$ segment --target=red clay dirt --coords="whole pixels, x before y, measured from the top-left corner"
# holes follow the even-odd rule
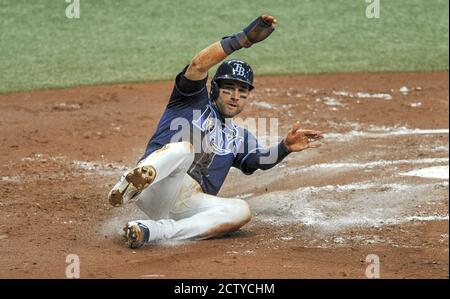
[[[231,172],[219,195],[225,197],[237,196],[248,199],[255,214],[253,220],[239,231],[219,239],[152,246],[133,251],[126,247],[117,233],[126,221],[142,216],[132,204],[122,208],[112,208],[107,201],[107,194],[122,172],[133,165],[141,155],[158,122],[172,89],[172,82],[96,86],[0,95],[0,193],[0,278],[65,278],[67,254],[77,254],[80,258],[82,278],[364,278],[367,265],[365,258],[369,254],[377,254],[380,259],[380,274],[382,278],[448,278],[448,180],[398,176],[400,171],[410,171],[412,163],[421,163],[420,167],[433,166],[434,161],[448,166],[449,72],[430,73],[366,73],[256,78],[256,88],[242,116],[278,117],[281,137],[297,119],[306,127],[321,130],[332,135],[324,140],[321,148],[293,154],[282,164],[268,171],[246,176],[235,171]],[[319,221],[308,223],[298,197],[292,199],[297,213],[278,209],[277,192],[289,192],[312,186],[318,188],[317,192],[303,200],[328,220],[338,215],[349,216],[351,210],[361,222],[350,219],[350,225],[340,226],[341,220],[331,229]],[[398,208],[402,211],[388,216],[392,219],[381,225],[371,225],[364,217],[371,217],[371,210],[364,210],[363,200],[374,198],[381,204],[373,209],[382,217]],[[326,172],[306,171],[302,176],[295,173],[304,167],[341,162],[366,163],[363,168],[342,169],[330,168]],[[447,130],[440,133],[384,136],[378,132],[392,132],[403,127],[411,129]],[[348,186],[363,182],[369,188],[330,193],[326,186]],[[342,138],[354,131],[372,132],[378,130],[376,135],[352,139],[343,142]],[[401,161],[378,169],[372,161]],[[273,207],[264,200],[265,196],[274,196]],[[387,208],[382,204],[396,200],[395,206]],[[399,201],[395,195],[406,193],[410,195]],[[401,193],[394,190],[399,184],[407,189]],[[288,223],[275,222],[283,218],[290,216]],[[403,86],[408,87],[408,92],[399,92]]]

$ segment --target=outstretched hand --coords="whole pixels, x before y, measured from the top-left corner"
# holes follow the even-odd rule
[[[290,152],[298,152],[304,150],[308,148],[316,148],[321,146],[321,144],[315,144],[311,143],[323,138],[322,132],[314,130],[304,129],[300,129],[300,124],[298,122],[293,125],[291,130],[288,133],[286,137],[283,141],[285,145]]]
[[[278,22],[273,16],[269,15],[262,15],[257,18],[252,22],[245,28],[243,29],[243,33],[246,38],[244,40],[240,40],[242,46],[247,48],[254,44],[262,41],[269,37],[275,29],[274,25]],[[238,32],[237,36],[241,35]]]
[[[269,25],[274,25],[278,22],[277,21],[274,16],[268,15],[262,15],[262,19]]]

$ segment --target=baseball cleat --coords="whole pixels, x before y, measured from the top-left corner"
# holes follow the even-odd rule
[[[156,171],[153,166],[147,165],[139,166],[130,171],[122,176],[120,180],[113,188],[110,192],[108,196],[109,201],[111,205],[116,207],[120,206],[131,199],[138,192],[148,187],[154,180],[156,176]]]
[[[150,234],[148,227],[141,223],[137,222],[128,222],[124,228],[123,229],[125,233],[124,236],[125,241],[127,246],[134,249],[139,248],[146,244],[149,240]]]

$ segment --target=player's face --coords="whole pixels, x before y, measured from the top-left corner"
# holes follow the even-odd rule
[[[227,118],[231,118],[242,112],[247,102],[249,95],[249,88],[247,84],[237,81],[227,80],[223,80],[219,82],[219,96],[216,101],[217,107],[219,111],[223,116]]]

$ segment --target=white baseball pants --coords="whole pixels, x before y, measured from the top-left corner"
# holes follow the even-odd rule
[[[188,142],[179,142],[177,143],[170,143],[161,149],[154,152],[138,164],[141,165],[152,165],[156,171],[156,177],[153,183],[136,196],[138,206],[151,220],[135,220],[149,227],[150,233],[150,241],[171,240],[204,239],[222,235],[229,232],[237,230],[251,220],[249,205],[242,199],[222,198],[204,193],[199,184],[186,173],[194,159],[194,153],[192,145]]]

